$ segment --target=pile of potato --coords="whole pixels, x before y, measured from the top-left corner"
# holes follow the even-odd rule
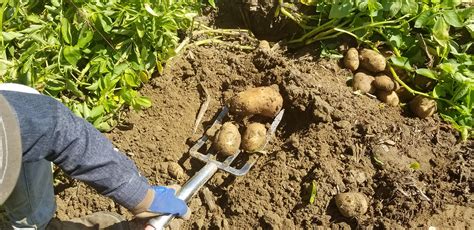
[[[385,57],[376,51],[364,48],[359,51],[355,48],[350,48],[346,53],[343,60],[345,67],[349,69],[354,73],[353,82],[353,90],[359,91],[363,93],[375,94],[379,100],[391,106],[396,106],[401,102],[409,102],[409,107],[416,116],[423,118],[433,115],[436,111],[436,102],[433,100],[419,96],[415,96],[411,94],[404,88],[394,81],[387,70],[387,65]]]
[[[239,148],[244,151],[250,153],[262,150],[266,142],[267,129],[265,124],[257,122],[245,122],[243,130],[243,135],[240,134],[239,128],[236,124],[236,122],[228,121],[223,124],[215,135],[213,143],[217,151],[221,154],[227,156],[235,154]],[[283,98],[277,89],[273,87],[258,87],[254,88],[251,88],[239,93],[230,100],[230,111],[235,115],[242,115],[246,117],[253,116],[257,116],[271,118],[275,117],[283,107]]]

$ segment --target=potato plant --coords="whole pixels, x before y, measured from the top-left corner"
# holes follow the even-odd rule
[[[187,0],[166,1],[162,0],[149,1],[127,0],[56,0],[48,1],[4,0],[0,9],[0,27],[2,34],[0,44],[0,82],[17,82],[34,87],[44,94],[56,97],[72,109],[74,113],[85,118],[101,130],[108,131],[117,123],[118,116],[124,107],[139,109],[151,106],[150,100],[136,92],[137,88],[148,81],[152,73],[156,70],[161,71],[163,63],[174,54],[174,50],[179,41],[178,30],[185,30],[191,26],[193,18],[199,10],[199,1]]]
[[[292,19],[300,25],[304,32],[300,37],[288,42],[294,45],[303,45],[322,41],[322,47],[328,49],[330,41],[343,35],[350,35],[358,41],[358,46],[370,48],[372,52],[389,52],[387,59],[388,70],[400,86],[411,94],[420,95],[437,101],[438,112],[443,119],[451,123],[453,127],[460,131],[462,139],[474,138],[474,64],[474,47],[472,46],[474,38],[474,9],[472,1],[450,0],[384,0],[380,1],[370,0],[301,0],[296,4],[280,0],[280,6],[277,10],[276,14]],[[434,81],[434,88],[425,89],[419,88],[413,82],[421,76]],[[383,60],[371,60],[365,68],[372,69]],[[297,8],[303,6],[312,9],[312,13],[301,13]],[[407,77],[403,79],[399,75],[401,70]],[[352,64],[347,68],[354,68]],[[311,12],[310,9],[303,12]],[[323,49],[323,53],[329,53]],[[381,71],[381,67],[376,72]]]

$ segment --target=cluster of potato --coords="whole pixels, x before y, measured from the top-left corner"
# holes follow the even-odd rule
[[[230,121],[223,124],[215,135],[214,138],[214,145],[216,149],[220,154],[228,156],[235,154],[239,148],[246,152],[256,152],[262,150],[266,142],[266,138],[267,130],[265,124],[254,122],[247,123],[242,136],[241,136],[238,126],[233,122]],[[283,99],[277,89],[270,87],[258,87],[254,88],[251,88],[237,94],[230,102],[230,108],[231,112],[237,115],[250,116],[254,115],[272,118],[275,117],[282,108],[283,104]]]
[[[415,96],[409,93],[406,89],[401,86],[389,76],[389,71],[387,71],[387,66],[385,57],[376,51],[364,48],[359,51],[354,48],[350,48],[345,55],[343,60],[345,67],[354,72],[353,85],[353,89],[364,93],[375,94],[379,100],[391,106],[397,106],[403,98],[403,102],[409,102],[409,106],[413,113],[419,117],[424,118],[433,115],[436,111],[436,101],[420,96]]]

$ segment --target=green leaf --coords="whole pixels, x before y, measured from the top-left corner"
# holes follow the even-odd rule
[[[65,46],[63,50],[63,54],[67,62],[74,66],[76,66],[77,62],[81,59],[81,53],[79,48],[74,46]]]
[[[400,12],[402,5],[402,0],[382,0],[381,3],[383,7],[384,11],[388,11],[390,16],[392,16],[392,17],[396,15]]]
[[[315,202],[315,199],[317,195],[317,185],[315,180],[312,180],[311,189],[311,191],[309,203],[312,204]]]
[[[462,1],[460,0],[443,0],[441,4],[443,7],[452,8],[453,8],[461,4]]]
[[[420,163],[416,162],[412,162],[414,163],[411,163],[409,167],[414,170],[419,170],[421,168]]]
[[[398,57],[394,56],[390,58],[390,59],[393,65],[397,66],[398,67],[409,71],[413,71],[413,67],[412,67],[408,58],[404,57]]]
[[[451,100],[454,102],[455,102],[464,97],[467,95],[468,95],[470,88],[467,84],[464,84],[457,88]]]
[[[22,33],[11,31],[13,32],[6,32],[2,31],[3,40],[6,42],[8,42],[15,39],[23,36],[23,34]]]
[[[208,2],[215,10],[217,8],[214,0],[208,0]]]
[[[458,28],[463,27],[463,23],[460,18],[456,11],[454,10],[445,10],[443,13],[443,17],[446,22],[450,25]]]
[[[77,46],[80,48],[84,48],[88,46],[93,38],[93,33],[91,31],[87,30],[86,30],[80,34],[78,41],[76,45]]]
[[[103,105],[101,105],[94,107],[90,112],[89,117],[94,120],[98,118],[98,117],[103,115],[105,111],[105,110]]]
[[[425,11],[419,15],[415,22],[414,28],[419,28],[426,27],[431,21],[433,14],[430,9],[429,11]]]
[[[432,79],[437,80],[437,76],[436,75],[432,70],[425,68],[419,68],[421,69],[417,69],[416,72],[418,74],[426,77]]]
[[[416,15],[418,12],[419,6],[417,2],[417,0],[402,0],[401,13],[403,14],[412,15]]]
[[[441,46],[445,47],[448,45],[449,37],[449,26],[442,17],[436,17],[435,22],[433,29],[433,35],[435,39]]]
[[[71,44],[72,42],[72,37],[70,29],[70,24],[67,18],[62,17],[60,20],[61,24],[61,31],[62,37],[65,43],[67,44]]]
[[[138,107],[134,107],[137,109],[147,108],[151,107],[152,104],[150,99],[148,97],[142,96],[138,96],[140,97],[135,98],[135,103],[140,106]]]
[[[337,18],[343,18],[348,16],[353,11],[354,5],[352,1],[350,0],[335,0],[335,1],[330,10],[329,17],[330,19]]]

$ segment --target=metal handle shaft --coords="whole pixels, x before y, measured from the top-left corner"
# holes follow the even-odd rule
[[[177,193],[177,197],[183,200],[187,203],[199,190],[215,173],[218,169],[217,165],[213,163],[208,163],[195,174]],[[164,215],[149,220],[148,225],[152,226],[157,230],[161,230],[165,228],[168,224],[174,217],[174,215]]]

